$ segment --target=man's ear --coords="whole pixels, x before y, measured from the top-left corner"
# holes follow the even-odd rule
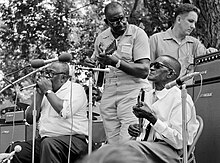
[[[66,75],[62,75],[61,79],[62,83],[65,83],[67,78],[67,76]]]
[[[174,78],[175,73],[172,71],[171,71],[167,74],[167,78],[170,79]]]
[[[179,23],[181,19],[181,15],[178,15],[176,18],[177,23]]]

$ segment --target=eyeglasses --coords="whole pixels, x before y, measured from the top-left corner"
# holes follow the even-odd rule
[[[123,22],[127,19],[126,18],[125,16],[121,16],[121,17],[109,20],[110,19],[105,19],[113,26],[115,26],[122,22]]]
[[[176,74],[175,70],[166,65],[161,62],[152,62],[154,63],[150,63],[150,69],[153,65],[155,67],[153,68],[160,69],[161,67],[165,67],[174,72],[174,74]]]
[[[41,71],[41,75],[42,75],[49,78],[54,78],[55,75],[63,74],[67,74],[64,72],[55,72],[51,70],[47,70],[45,71]]]

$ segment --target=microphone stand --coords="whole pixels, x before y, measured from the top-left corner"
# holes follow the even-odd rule
[[[33,140],[32,149],[32,163],[34,163],[34,149],[35,143],[36,127],[36,86],[35,84],[34,95],[34,99],[33,104],[34,102],[33,117],[33,135],[32,140],[33,138],[32,142]],[[37,72],[42,70],[50,65],[51,64],[48,64],[39,68],[24,76],[8,85],[1,90],[0,89],[0,93],[1,93],[15,84],[31,75]]]
[[[46,65],[41,67],[37,69],[26,75],[11,83],[2,89],[0,90],[0,94],[4,91],[12,86],[17,83],[21,81],[31,75],[39,71],[40,71],[49,66],[49,64]]]
[[[92,111],[93,110],[92,106],[93,108],[92,103],[92,87],[93,83],[92,76],[93,72],[97,71],[108,72],[111,70],[108,68],[102,69],[96,68],[80,67],[78,68],[84,70],[89,70],[89,75],[88,73],[89,81],[89,116],[88,131],[89,140],[88,149],[88,155],[90,155],[92,151],[92,122],[93,124],[92,117]]]
[[[34,104],[33,111],[33,125],[32,123],[33,127],[32,140],[32,163],[34,163],[34,156],[35,148],[34,150],[35,144],[36,130],[36,114],[37,116],[36,112],[37,114],[36,107],[36,87],[35,85],[34,90],[33,95],[34,93],[33,102],[33,106]]]
[[[188,158],[187,153],[187,128],[186,124],[187,122],[187,118],[186,101],[187,93],[186,84],[184,84],[180,86],[181,91],[182,105],[182,130],[183,146],[183,163],[187,163]]]

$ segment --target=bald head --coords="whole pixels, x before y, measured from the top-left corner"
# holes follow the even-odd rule
[[[175,73],[174,74],[172,78],[172,80],[175,80],[180,74],[181,69],[181,65],[178,60],[173,57],[172,57],[168,55],[163,55],[159,57],[155,60],[158,62],[161,62],[165,65],[174,70]]]
[[[63,62],[55,62],[51,64],[51,67],[55,67],[53,68],[57,70],[57,72],[63,72],[68,75],[69,73],[69,67],[67,63]]]
[[[104,10],[104,13],[107,18],[108,16],[108,14],[113,11],[118,9],[119,8],[123,10],[123,6],[118,2],[112,2],[108,4],[107,4]]]

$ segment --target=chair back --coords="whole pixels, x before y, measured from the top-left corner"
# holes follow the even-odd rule
[[[203,124],[203,120],[198,114],[196,117],[199,122],[199,124],[200,124],[196,135],[192,144],[192,145],[189,146],[187,156],[189,160],[191,156],[191,155],[193,152],[195,148],[195,146],[203,130],[204,122]]]

